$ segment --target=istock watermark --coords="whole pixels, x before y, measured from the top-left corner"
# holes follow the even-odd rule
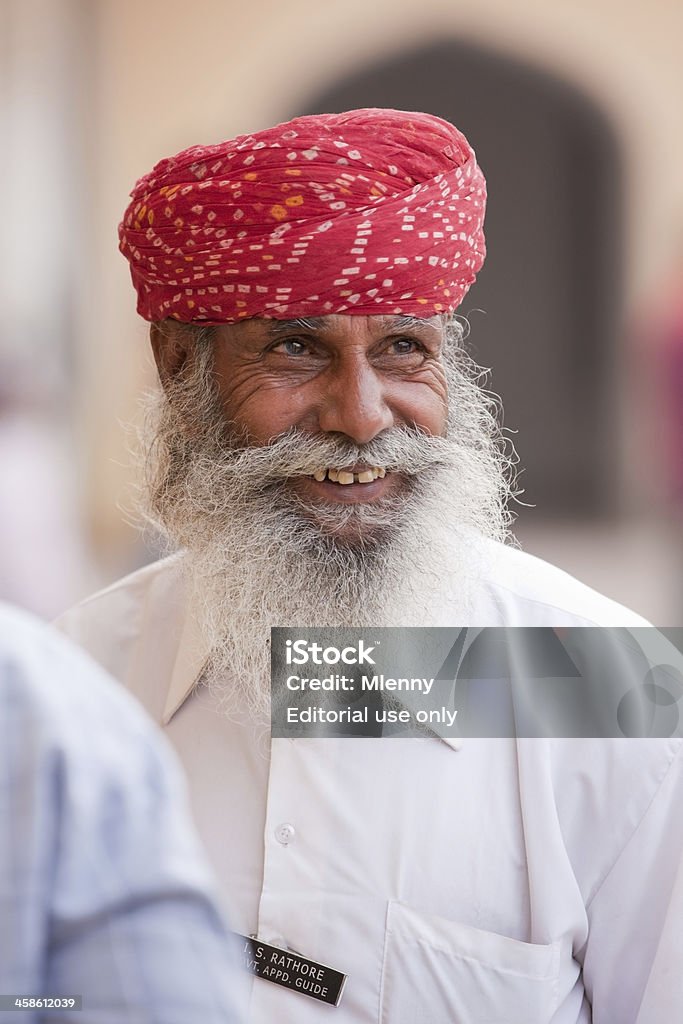
[[[272,700],[273,737],[439,737],[450,740],[477,737],[683,737],[683,628],[515,627],[479,628],[276,628],[271,635]]]

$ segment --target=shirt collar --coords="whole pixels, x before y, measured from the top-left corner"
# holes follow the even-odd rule
[[[162,725],[167,725],[197,685],[206,666],[209,652],[201,632],[196,615],[190,605],[186,611],[162,716]]]
[[[166,726],[193,691],[199,682],[207,663],[209,651],[200,629],[197,617],[190,603],[186,611],[162,716],[162,724]],[[435,738],[439,739],[455,752],[461,749],[463,742],[461,737],[446,737],[431,733]]]

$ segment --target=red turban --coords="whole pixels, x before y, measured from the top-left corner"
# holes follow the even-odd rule
[[[484,261],[485,180],[466,139],[453,125],[432,115],[383,109],[363,109],[350,112],[300,117],[270,129],[210,146],[195,146],[160,162],[136,185],[119,231],[121,250],[130,263],[140,316],[151,321],[172,317],[181,321],[214,324],[235,322],[248,317],[292,318],[340,313],[431,316],[458,307]]]

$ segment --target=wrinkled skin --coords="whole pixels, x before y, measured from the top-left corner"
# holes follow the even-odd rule
[[[414,317],[334,315],[293,321],[254,319],[215,328],[214,370],[226,422],[252,445],[265,445],[295,426],[312,435],[333,434],[363,445],[394,426],[417,426],[430,435],[444,435],[447,419],[447,383],[442,357],[444,330],[441,319],[422,320]],[[400,492],[406,483],[399,474],[388,473],[384,478],[342,486],[327,479],[319,482],[311,477],[293,478],[290,485],[305,500],[350,504],[373,501]],[[152,326],[152,343],[162,383],[171,382],[193,357],[192,341],[180,331],[162,331]]]

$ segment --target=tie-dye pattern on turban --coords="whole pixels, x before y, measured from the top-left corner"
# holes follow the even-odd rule
[[[343,113],[300,117],[270,129],[210,146],[195,146],[161,162],[137,183],[119,231],[121,252],[129,259],[141,317],[151,321],[167,318],[210,325],[235,322],[248,317],[290,318],[337,313],[431,316],[458,307],[484,261],[485,180],[466,139],[453,125],[432,115],[384,109],[364,109]]]

